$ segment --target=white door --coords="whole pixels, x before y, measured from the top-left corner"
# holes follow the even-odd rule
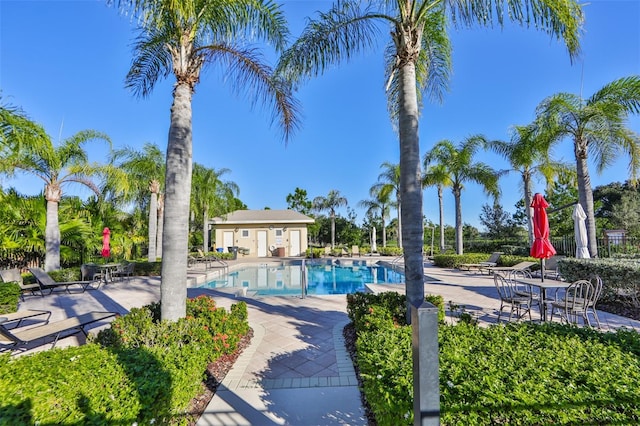
[[[224,231],[223,234],[223,246],[224,252],[228,252],[228,247],[230,247],[234,246],[234,232],[232,231]]]
[[[257,256],[260,257],[267,257],[267,232],[265,231],[257,231]]]
[[[290,256],[299,256],[301,255],[300,232],[299,230],[291,230],[290,233],[289,238],[289,242],[290,246],[289,253]]]

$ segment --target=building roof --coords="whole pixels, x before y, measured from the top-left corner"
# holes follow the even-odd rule
[[[209,220],[213,224],[227,224],[231,225],[272,223],[273,224],[295,224],[293,223],[303,224],[314,223],[315,219],[293,210],[238,210],[227,214],[222,217],[216,217]]]

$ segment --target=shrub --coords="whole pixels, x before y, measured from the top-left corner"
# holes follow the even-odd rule
[[[0,314],[12,313],[17,311],[20,294],[20,288],[18,284],[14,282],[5,283],[0,281]]]
[[[546,424],[637,424],[640,417],[640,334],[632,330],[621,329],[614,333],[603,333],[599,331],[554,323],[536,324],[524,323],[478,327],[461,322],[457,326],[439,326],[441,425]],[[367,326],[357,327],[357,361],[363,382],[363,391],[379,426],[411,425],[413,421],[413,391],[411,341],[411,327],[400,325],[391,319],[393,308],[374,307],[359,317]],[[349,302],[362,302],[352,298]]]

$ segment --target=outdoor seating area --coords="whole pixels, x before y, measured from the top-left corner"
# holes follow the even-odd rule
[[[488,268],[495,267],[500,257],[504,253],[500,252],[493,252],[487,261],[476,263],[465,263],[459,265],[459,269],[464,270],[471,272],[472,269],[481,272],[488,269]]]
[[[49,291],[47,294],[52,294],[57,289],[64,288],[65,292],[69,293],[71,292],[70,287],[76,287],[84,293],[93,284],[99,284],[99,281],[75,281],[57,282],[46,272],[42,269],[38,267],[33,267],[28,269],[35,278],[40,287],[41,292]]]
[[[29,284],[25,284],[19,269],[15,268],[10,269],[0,270],[0,277],[3,282],[7,283],[11,282],[15,282],[19,285],[20,289],[20,297],[24,302],[24,296],[28,293],[32,295],[36,295],[43,296],[40,285],[37,283]]]

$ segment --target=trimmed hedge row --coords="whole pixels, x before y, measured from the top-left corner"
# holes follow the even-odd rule
[[[603,281],[603,287],[602,300],[610,302],[627,302],[632,304],[635,308],[640,308],[640,262],[636,259],[586,259],[564,258],[558,261],[558,269],[562,277],[571,282],[589,277],[591,275],[599,275]]]
[[[604,333],[590,329],[552,323],[540,325],[525,323],[490,326],[483,329],[461,321],[458,325],[439,325],[441,425],[484,425],[507,424],[528,425],[551,424],[567,425],[584,424],[638,424],[640,420],[640,334],[631,330],[620,330],[615,333]],[[363,381],[363,391],[379,425],[411,425],[413,421],[413,391],[411,343],[411,327],[403,323],[403,317],[394,314],[400,307],[384,306],[386,296],[380,295],[380,306],[374,298],[369,298],[371,309],[361,315],[354,315],[357,338],[357,361]],[[349,303],[359,300],[351,297]]]
[[[33,424],[105,424],[121,425],[142,424],[186,424],[190,421],[187,409],[192,398],[202,390],[202,381],[207,364],[223,355],[234,351],[240,338],[248,333],[247,308],[243,301],[233,305],[230,311],[216,307],[213,299],[203,296],[188,301],[186,318],[171,323],[157,320],[158,304],[132,309],[131,313],[113,321],[111,328],[103,330],[84,346],[50,350],[15,358],[7,354],[0,355],[0,389],[4,390],[0,408],[0,425]]]
[[[461,255],[453,254],[442,254],[434,255],[434,265],[439,267],[448,268],[458,268],[462,264],[470,264],[484,262],[489,260],[490,255],[485,253],[466,253]],[[528,256],[521,256],[502,254],[497,261],[498,266],[509,267],[521,262],[526,261],[539,262],[539,259]],[[530,269],[535,270],[539,268],[538,264]]]

